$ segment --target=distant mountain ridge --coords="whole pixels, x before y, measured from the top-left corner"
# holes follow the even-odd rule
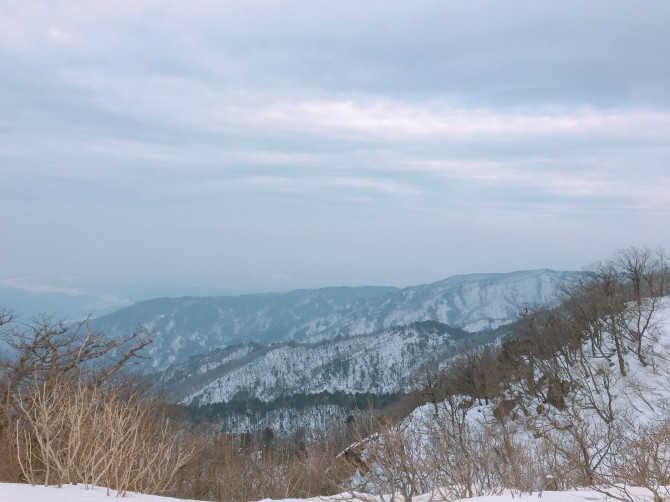
[[[525,307],[534,307],[551,304],[557,300],[560,287],[574,274],[546,269],[496,274],[480,274],[458,275],[426,285],[412,286],[384,296],[372,299],[352,313],[352,318],[335,327],[336,334],[358,334],[419,321],[432,320],[473,332],[495,328],[514,321]]]
[[[163,298],[140,302],[92,321],[92,327],[112,336],[127,333],[141,324],[153,332],[156,340],[150,350],[152,369],[163,370],[173,363],[187,360],[190,356],[206,353],[215,348],[248,342],[267,344],[291,340],[313,342],[339,336],[358,335],[421,321],[436,321],[471,332],[495,328],[514,321],[525,306],[532,307],[554,303],[563,284],[569,279],[571,273],[544,269],[498,274],[478,274],[455,276],[435,283],[399,289],[391,287],[340,287],[293,291],[289,293],[269,293],[238,296]]]

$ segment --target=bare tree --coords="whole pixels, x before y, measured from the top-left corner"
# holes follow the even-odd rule
[[[100,387],[121,375],[121,370],[132,364],[139,358],[143,357],[142,350],[152,342],[151,335],[141,328],[123,338],[108,338],[91,330],[87,320],[72,326],[50,315],[42,315],[25,324],[19,322],[17,316],[7,309],[0,309],[0,335],[5,349],[0,356],[0,437],[2,441],[2,461],[0,465],[0,476],[9,481],[16,481],[25,476],[17,463],[17,441],[9,439],[16,431],[16,423],[27,418],[25,406],[38,387],[44,396],[57,396],[56,388],[66,382],[73,384]],[[124,396],[130,397],[139,387],[134,383],[123,387]],[[38,409],[30,405],[29,410]],[[123,383],[127,384],[131,381],[126,379]]]
[[[153,341],[151,334],[141,327],[124,338],[111,338],[92,331],[87,319],[73,327],[66,325],[64,321],[48,315],[43,315],[26,324],[17,325],[13,318],[4,311],[0,316],[2,330],[0,334],[9,348],[9,356],[0,359],[0,366],[2,370],[2,392],[0,392],[0,407],[11,407],[13,398],[21,393],[24,385],[39,382],[48,387],[58,380],[67,378],[76,380],[82,378],[100,384],[109,379],[120,370],[131,364],[138,358],[146,358],[140,352]],[[11,416],[6,411],[0,425],[6,422]]]
[[[643,291],[643,287],[648,284],[653,275],[654,261],[653,253],[647,246],[639,248],[633,247],[619,250],[615,253],[611,261],[621,275],[629,281],[633,292],[633,297],[635,301],[640,302],[643,297],[651,293],[651,291]]]

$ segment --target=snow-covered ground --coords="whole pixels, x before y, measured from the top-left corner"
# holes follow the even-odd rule
[[[519,494],[518,492],[455,500],[451,502],[516,502],[520,500],[543,502],[573,502],[586,501],[595,502],[616,500],[611,496],[594,490],[585,489],[556,492],[552,491]],[[332,497],[318,497],[307,499],[286,499],[279,501],[274,501],[267,499],[258,502],[339,502],[343,501],[350,502],[388,502],[389,499],[366,497],[362,499],[352,499],[348,496],[344,497],[340,495]],[[629,488],[627,490],[628,494],[632,496],[636,502],[653,502],[653,497],[646,488]],[[430,494],[413,497],[413,502],[446,502],[441,497]]]
[[[32,486],[24,484],[0,483],[0,502],[108,502],[117,495],[113,490],[108,494],[105,488],[87,488],[82,485],[66,485],[61,488],[56,487]],[[522,500],[542,502],[602,501],[613,500],[602,493],[592,490],[575,490],[560,492],[549,492],[526,494],[511,493],[494,496],[479,497],[471,499],[461,499],[462,501],[469,500],[475,502],[508,502]],[[129,493],[123,499],[136,502],[194,502],[175,498]],[[335,502],[344,500],[354,502],[349,497],[335,496],[333,497],[318,497],[307,499],[285,499],[280,502]],[[653,497],[645,490],[640,488],[629,488],[629,493],[641,501],[652,501]],[[430,494],[414,497],[414,502],[442,502],[441,498],[431,498]],[[269,498],[261,502],[270,502]]]
[[[33,486],[25,484],[9,483],[0,483],[0,501],[5,502],[98,502],[102,501],[109,502],[118,495],[112,490],[108,491],[104,488],[88,488],[83,485],[66,485],[61,488],[53,486]],[[190,502],[174,498],[132,493],[127,493],[124,500],[143,502]]]

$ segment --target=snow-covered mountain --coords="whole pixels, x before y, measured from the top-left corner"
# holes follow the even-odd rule
[[[215,350],[207,354],[193,357],[186,362],[175,364],[159,376],[158,382],[170,392],[172,398],[186,404],[205,404],[227,402],[236,397],[251,397],[266,401],[293,394],[315,394],[323,392],[333,392],[381,394],[407,392],[421,385],[417,377],[423,367],[437,365],[474,344],[492,340],[501,334],[495,331],[476,335],[432,321],[425,321],[406,326],[387,329],[373,334],[334,338],[316,343],[286,342],[269,346],[246,344]]]
[[[398,325],[405,325],[416,321],[433,320],[472,332],[495,328],[514,321],[525,307],[534,307],[551,304],[556,301],[560,287],[571,277],[572,273],[549,270],[535,270],[498,274],[475,274],[455,276],[431,284],[409,287],[381,297],[372,298],[363,305],[353,311],[350,316],[330,329],[336,334],[359,334]]]
[[[91,321],[92,327],[110,336],[122,336],[142,325],[154,334],[155,341],[150,348],[151,364],[154,369],[164,369],[173,362],[186,360],[190,355],[205,353],[214,348],[251,341],[266,344],[289,339],[307,339],[319,329],[318,320],[332,317],[338,313],[347,312],[369,299],[384,295],[396,289],[389,287],[362,287],[356,288],[336,287],[311,290],[298,290],[287,293],[268,293],[236,296],[161,298],[144,301]]]
[[[478,274],[458,276],[430,284],[410,287],[401,290],[389,287],[332,288],[301,290],[280,294],[258,294],[233,297],[200,297],[166,298],[144,301],[92,321],[93,328],[112,336],[126,334],[141,324],[153,332],[155,341],[150,350],[152,369],[161,371],[173,363],[187,360],[191,355],[207,353],[214,348],[249,342],[267,344],[291,340],[314,342],[342,335],[347,336],[373,332],[394,326],[429,320],[437,321],[472,332],[494,328],[512,322],[525,306],[533,307],[555,302],[560,287],[569,277],[570,273],[548,270],[537,270],[498,274]]]
[[[441,368],[470,348],[494,341],[506,334],[507,327],[472,334],[434,321],[424,321],[401,327],[390,328],[371,334],[336,338],[313,343],[284,342],[267,346],[251,343],[213,350],[208,354],[193,356],[188,361],[174,364],[167,370],[155,376],[159,386],[165,390],[170,400],[193,406],[193,414],[216,421],[224,430],[235,433],[264,430],[267,426],[279,435],[290,435],[301,429],[307,433],[307,440],[322,436],[344,425],[347,417],[364,413],[371,404],[376,408],[397,403],[400,398],[426,384],[426,371],[433,376],[435,368]],[[422,398],[413,395],[411,401]]]

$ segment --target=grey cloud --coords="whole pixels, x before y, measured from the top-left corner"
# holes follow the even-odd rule
[[[314,285],[314,277],[339,278],[338,283],[398,283],[434,279],[456,272],[538,266],[573,267],[632,240],[669,245],[654,240],[668,212],[670,133],[668,3],[664,2],[409,2],[193,2],[189,5],[126,1],[112,4],[16,2],[0,9],[0,124],[0,224],[13,243],[0,249],[0,277],[61,273],[92,274],[103,269],[113,274],[227,274],[285,276]]]

